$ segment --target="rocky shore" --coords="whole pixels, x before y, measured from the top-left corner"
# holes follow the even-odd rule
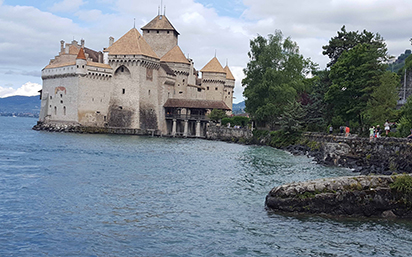
[[[369,138],[351,137],[347,137],[336,135],[330,135],[315,133],[305,133],[301,142],[297,145],[293,145],[283,148],[295,155],[306,155],[314,158],[317,163],[328,166],[337,166],[349,168],[355,172],[364,175],[373,174],[390,175],[395,173],[399,174],[412,172],[412,140],[401,138],[381,138],[370,141]]]
[[[266,197],[265,205],[267,209],[277,212],[298,213],[323,214],[338,216],[391,217],[412,218],[412,177],[409,175],[403,175],[389,176],[381,175],[379,176],[357,176],[333,178],[328,178],[304,182],[293,183],[279,186],[272,189]]]

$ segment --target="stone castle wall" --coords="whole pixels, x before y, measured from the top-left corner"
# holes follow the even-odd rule
[[[371,141],[367,138],[363,138],[351,136],[347,137],[343,136],[328,135],[317,133],[305,133],[303,142],[309,149],[316,158],[318,162],[333,165],[351,168],[364,174],[374,173],[381,174],[392,174],[393,172],[402,173],[412,173],[412,140],[401,138],[384,137],[376,138]]]

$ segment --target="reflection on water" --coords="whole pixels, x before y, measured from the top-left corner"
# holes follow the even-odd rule
[[[36,256],[41,255],[62,256],[311,256],[408,256],[411,250],[412,232],[410,223],[406,221],[388,221],[376,219],[337,219],[315,216],[280,215],[264,210],[264,197],[273,187],[289,182],[353,174],[347,169],[322,167],[303,156],[296,157],[282,151],[267,147],[248,146],[203,140],[158,138],[129,136],[72,134],[37,132],[30,129],[35,123],[34,119],[0,117],[0,256]]]

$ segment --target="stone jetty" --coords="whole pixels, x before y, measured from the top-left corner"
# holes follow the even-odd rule
[[[303,182],[292,183],[279,186],[272,189],[266,197],[265,205],[268,210],[272,210],[276,212],[323,214],[335,216],[355,216],[378,217],[395,217],[412,218],[412,177],[408,174],[387,176],[383,175],[375,176],[353,176],[333,178],[327,178]]]

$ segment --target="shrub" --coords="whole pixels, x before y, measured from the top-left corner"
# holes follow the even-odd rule
[[[406,194],[411,194],[412,192],[412,178],[410,175],[404,174],[402,175],[396,176],[393,183],[391,185],[390,183],[390,188],[398,192],[400,192]]]

